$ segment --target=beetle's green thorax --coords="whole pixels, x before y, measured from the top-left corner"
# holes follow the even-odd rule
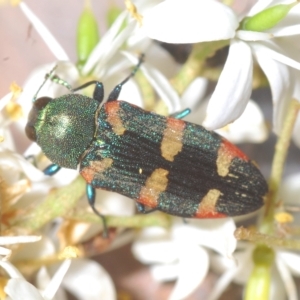
[[[99,104],[96,100],[77,94],[68,94],[68,95],[53,99],[45,97],[37,100],[31,110],[26,128],[26,133],[28,137],[38,143],[47,157],[54,163],[66,168],[76,169],[79,162],[79,158],[87,148],[93,139],[96,126],[95,123],[95,113]]]

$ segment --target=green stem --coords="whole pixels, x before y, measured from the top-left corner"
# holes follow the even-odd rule
[[[172,86],[176,89],[177,92],[181,95],[191,82],[196,78],[202,75],[205,70],[204,65],[205,60],[210,57],[214,55],[217,50],[220,49],[229,44],[229,40],[223,40],[221,41],[200,43],[193,45],[193,49],[188,60],[183,66],[180,71],[171,81]]]
[[[152,213],[154,214],[145,215],[121,216],[105,216],[107,223],[108,227],[115,227],[136,228],[142,228],[152,226],[158,226],[167,228],[171,226],[171,219],[168,215],[161,213]],[[102,224],[102,220],[98,216],[93,213],[83,212],[76,213],[72,212],[65,217],[72,220],[84,222],[97,223]]]
[[[295,100],[292,100],[281,132],[275,147],[275,152],[273,160],[271,173],[269,183],[269,192],[266,198],[266,205],[265,212],[262,223],[260,227],[260,232],[266,234],[272,234],[273,232],[274,211],[276,206],[278,196],[278,192],[281,180],[288,149],[290,141],[294,126],[300,106],[299,102]]]
[[[235,230],[234,236],[235,236],[237,240],[244,240],[249,241],[255,243],[259,246],[263,244],[271,248],[278,247],[286,249],[299,250],[300,250],[300,241],[295,239],[287,239],[284,237],[280,238],[266,234],[263,234],[259,232],[242,227],[239,228]]]
[[[97,223],[102,224],[102,220],[93,213],[79,212],[75,209],[74,209],[78,201],[85,193],[86,183],[80,175],[69,185],[61,188],[53,189],[42,203],[33,210],[28,219],[22,220],[14,225],[19,228],[20,228],[26,232],[32,232],[36,231],[52,220],[58,217],[62,217],[83,222]],[[170,218],[164,214],[152,214],[148,215],[139,215],[124,217],[126,216],[106,216],[107,220],[107,225],[110,227],[117,227],[140,228],[151,226],[156,226],[169,227],[171,223]]]
[[[84,195],[85,191],[86,183],[80,175],[69,185],[64,187],[51,190],[45,200],[33,210],[28,219],[22,220],[14,225],[28,232],[33,232],[39,229],[46,224],[55,218],[64,216],[70,211],[74,208],[80,198]]]

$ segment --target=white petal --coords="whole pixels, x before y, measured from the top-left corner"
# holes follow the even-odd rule
[[[93,50],[88,59],[82,70],[82,74],[85,75],[89,73],[93,70],[93,74],[97,74],[98,77],[102,77],[105,72],[105,68],[104,67],[107,63],[116,53],[120,47],[129,37],[132,33],[136,25],[136,22],[131,22],[120,32],[121,27],[127,15],[127,12],[122,12],[118,17],[114,23],[101,39]]]
[[[232,260],[232,254],[236,247],[237,242],[234,237],[233,233],[236,227],[234,221],[230,218],[227,219],[203,220],[188,220],[188,224],[184,224],[180,221],[174,226],[173,231],[173,235],[174,239],[178,242],[185,243],[189,243],[192,239],[195,244],[202,245],[212,249]]]
[[[221,74],[217,85],[208,105],[206,118],[203,124],[208,130],[213,130],[224,126],[238,118],[243,112],[250,97],[252,86],[252,78],[253,66],[251,50],[249,46],[245,43],[240,41],[233,41],[230,47],[228,57],[223,70]]]
[[[87,259],[77,259],[72,262],[71,266],[64,279],[63,283],[64,287],[70,291],[77,299],[82,300],[87,300],[85,299],[94,300],[102,299],[109,300],[115,300],[116,298],[115,288],[111,279],[107,272],[102,268],[102,266],[95,262]]]
[[[293,275],[298,276],[300,275],[300,268],[299,270],[300,262],[300,255],[296,253],[288,252],[284,252],[282,251],[278,253],[278,255],[284,262],[289,268]]]
[[[280,195],[281,199],[284,199],[284,203],[297,206],[299,205],[300,185],[299,186],[300,178],[300,173],[296,173],[296,174],[291,175],[286,178],[283,183],[280,190]]]
[[[233,280],[233,279],[237,272],[236,268],[233,268],[224,273],[223,273],[214,286],[207,300],[217,300],[222,294]]]
[[[207,273],[209,265],[209,258],[206,250],[203,249],[203,248],[193,244],[188,244],[184,245],[182,244],[177,246],[181,248],[178,267],[179,275],[178,279],[172,292],[168,300],[178,300],[183,299],[193,292],[202,281],[205,277]]]
[[[287,295],[285,289],[282,279],[277,268],[274,268],[270,271],[272,272],[271,277],[271,283],[270,296],[269,298],[270,300],[287,299]]]
[[[215,131],[233,143],[240,143],[244,142],[259,143],[265,141],[268,136],[268,130],[261,110],[257,104],[254,101],[250,100],[247,105],[245,110],[241,116],[236,120],[232,123],[223,128],[217,130]]]
[[[243,30],[238,30],[236,34],[236,38],[238,38],[245,41],[254,41],[265,40],[270,39],[274,37],[272,33],[259,32]]]
[[[294,281],[290,272],[287,267],[281,259],[277,256],[275,262],[280,274],[284,285],[288,296],[288,300],[298,300],[297,293],[297,289]]]
[[[285,65],[273,59],[269,52],[268,48],[257,45],[255,45],[255,55],[260,66],[268,79],[271,89],[274,107],[273,121],[274,123],[274,132],[279,133],[287,111],[289,103],[291,99],[294,86],[294,81],[292,76],[290,76],[289,68]]]
[[[105,70],[105,66],[109,60],[113,57],[120,48],[126,41],[132,33],[134,29],[136,26],[135,22],[130,22],[125,29],[121,31],[121,33],[116,36],[116,37],[109,46],[110,47],[110,51],[108,51],[105,55],[101,56],[101,57],[97,63],[95,69],[94,74],[97,74],[97,76],[102,76]]]
[[[9,93],[0,99],[0,111],[6,106],[11,99],[13,95],[13,93],[11,92]]]
[[[119,32],[122,25],[128,13],[124,12],[118,16],[118,17],[113,24],[101,39],[95,47],[91,53],[87,61],[82,70],[82,74],[85,75],[89,73],[93,69],[95,65],[107,51],[111,50],[111,49],[110,45],[117,34]]]
[[[51,300],[55,295],[61,284],[71,264],[71,260],[70,259],[66,259],[61,265],[52,278],[49,284],[46,289],[43,293],[44,298],[47,299]]]
[[[234,260],[229,260],[221,256],[216,253],[211,253],[211,267],[213,271],[219,274],[225,273],[231,270],[235,270],[233,277],[233,281],[241,285],[245,285],[245,284],[249,278],[251,272],[253,267],[252,256],[253,248],[254,250],[254,245],[246,244],[244,248],[242,248],[239,246],[234,254]],[[241,244],[239,241],[239,245]]]
[[[174,263],[175,264],[150,265],[150,272],[153,277],[155,281],[161,282],[168,281],[173,281],[177,279],[179,275],[179,272],[178,263]]]
[[[286,36],[299,35],[300,33],[300,25],[292,25],[294,26],[289,26],[281,28],[279,28],[273,31],[273,35],[276,37],[282,37]]]
[[[274,3],[274,0],[258,0],[252,7],[250,11],[248,12],[247,16],[252,16],[260,12],[266,8],[268,8],[266,7],[272,3]]]
[[[165,1],[159,4],[149,11],[143,16],[143,28],[148,36],[154,39],[170,43],[194,43],[206,41],[223,40],[229,39],[233,37],[238,26],[237,18],[231,9],[221,3],[211,0],[173,0],[171,1]]]
[[[170,114],[176,112],[178,112],[181,108],[180,99],[177,93],[174,89],[170,84],[166,77],[159,71],[148,64],[144,63],[143,65],[142,63],[141,69],[149,82],[167,106]]]
[[[281,54],[281,49],[274,44],[273,42],[269,41],[265,41],[260,43],[262,44],[260,45],[257,43],[255,43],[251,44],[252,48],[256,51],[254,52],[262,51],[262,49],[261,45],[264,45],[265,50],[264,51],[268,53],[269,57],[277,61],[287,65],[298,70],[300,70],[300,62],[297,61],[293,59],[282,53]]]
[[[11,278],[15,278],[24,279],[22,275],[16,267],[14,266],[9,262],[4,261],[0,260],[0,267],[2,267]]]
[[[196,79],[191,82],[187,88],[186,88],[181,97],[181,107],[184,108],[189,108],[193,110],[193,108],[199,104],[203,99],[207,90],[208,84],[208,80],[205,78],[201,77],[197,77]]]
[[[38,18],[29,8],[23,1],[19,5],[23,12],[27,17],[34,27],[37,30],[41,37],[45,42],[49,49],[53,54],[56,58],[57,60],[64,61],[69,60],[68,56],[64,50],[60,45],[55,38],[47,28]]]
[[[0,255],[4,257],[3,260],[5,260],[11,255],[12,251],[12,250],[2,247],[0,247]]]
[[[55,247],[52,240],[46,236],[42,236],[44,237],[39,241],[35,243],[31,243],[25,244],[19,249],[20,250],[12,253],[14,261],[23,260],[33,260],[37,258],[38,257],[44,257],[53,255],[55,252]]]
[[[98,190],[100,191],[97,191],[96,199],[96,203],[100,203],[99,204],[104,215],[125,216],[130,216],[134,214],[135,210],[135,203],[130,198],[114,193],[112,193],[108,191]]]
[[[46,266],[42,266],[38,271],[36,277],[36,282],[35,280],[36,287],[40,290],[44,290],[46,289],[48,285],[51,280],[51,277]]]
[[[10,296],[12,300],[22,300],[26,299],[35,300],[44,300],[44,299],[35,287],[31,284],[23,279],[19,279],[14,278],[16,279],[10,279],[4,289],[6,293]]]
[[[134,242],[132,248],[132,252],[135,257],[142,262],[146,264],[155,263],[172,263],[178,258],[178,254],[176,249],[174,249],[174,244],[168,231],[162,228],[158,227],[151,227],[143,230],[141,232],[138,239]]]
[[[10,245],[22,243],[29,243],[36,242],[40,240],[41,240],[41,236],[1,236],[0,239],[0,245]]]
[[[176,250],[174,250],[174,244],[168,241],[157,241],[156,244],[154,239],[153,241],[147,242],[135,242],[133,247],[132,250],[135,257],[140,261],[145,264],[156,263],[166,263],[166,264],[174,262],[178,257],[178,254]]]
[[[22,171],[26,174],[27,178],[34,182],[35,181],[39,181],[45,179],[45,175],[39,170],[34,167],[30,162],[25,160],[24,157],[14,152],[8,151],[9,150],[4,151],[4,150],[0,152],[0,164],[4,167],[9,167],[13,170]]]

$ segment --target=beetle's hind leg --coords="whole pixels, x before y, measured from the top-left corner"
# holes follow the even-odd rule
[[[191,113],[191,110],[188,108],[187,108],[183,110],[182,111],[171,114],[170,117],[172,117],[176,119],[181,119],[185,117]]]
[[[146,208],[146,206],[145,205],[140,203],[136,203],[136,205],[138,212],[145,214],[151,213],[158,210],[157,208]]]
[[[130,74],[120,83],[113,89],[109,96],[107,102],[117,100],[124,84],[131,78],[135,75],[144,60],[144,54],[140,54],[142,55],[140,56],[137,64]]]
[[[91,207],[94,213],[101,218],[103,226],[103,236],[104,238],[108,238],[109,237],[107,225],[105,216],[103,215],[96,209],[95,204],[95,197],[96,195],[95,188],[94,188],[89,184],[87,184],[86,187],[86,192],[89,204]]]

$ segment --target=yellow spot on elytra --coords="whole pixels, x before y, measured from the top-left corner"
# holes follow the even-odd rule
[[[222,143],[219,149],[216,163],[217,165],[217,169],[218,175],[222,176],[223,177],[227,176],[229,172],[229,168],[231,164],[232,158],[231,154],[230,156],[224,148]]]
[[[143,171],[142,168],[139,168],[139,174],[142,174]]]
[[[294,221],[294,217],[290,214],[286,212],[278,212],[280,213],[276,213],[274,217],[277,222],[282,224],[285,223],[290,223]]]
[[[182,141],[185,125],[183,121],[170,118],[167,121],[166,127],[163,134],[163,138],[161,142],[161,153],[164,158],[169,161],[174,161],[175,156],[181,151],[183,146]]]
[[[131,0],[124,0],[124,1],[126,8],[134,19],[138,22],[139,26],[142,26],[142,22],[143,16],[139,14],[136,7],[132,2]]]
[[[235,178],[239,178],[239,177],[233,174],[229,173],[228,176],[231,177]]]
[[[222,141],[219,148],[218,153],[216,164],[217,166],[217,171],[220,176],[224,177],[228,175],[230,166],[233,159],[236,158],[240,160],[248,162],[248,158],[242,151],[225,139],[222,139]]]
[[[106,104],[107,120],[112,127],[113,132],[118,135],[123,135],[126,130],[120,117],[119,113],[120,111],[119,102],[115,101],[111,102]]]
[[[168,184],[168,180],[167,176],[169,172],[167,170],[160,168],[154,170],[152,174],[147,179],[145,184],[141,189],[139,197],[138,202],[144,204],[149,207],[156,207],[157,205],[157,201],[161,192],[164,192],[166,189]]]
[[[110,167],[113,163],[113,159],[109,158],[104,158],[104,159],[97,161],[92,161],[88,167],[83,168],[80,172],[80,173],[87,182],[87,183],[91,183],[94,178],[94,176],[97,176],[97,178],[101,177],[103,172]]]
[[[215,211],[215,207],[219,197],[221,195],[221,191],[216,189],[212,189],[208,191],[208,192],[203,198],[199,206],[199,209],[202,211]]]
[[[0,143],[4,141],[4,137],[2,136],[0,136]]]

